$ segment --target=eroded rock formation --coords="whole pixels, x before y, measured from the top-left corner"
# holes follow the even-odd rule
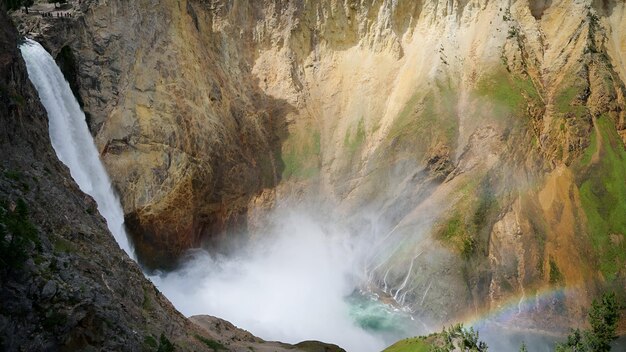
[[[74,19],[63,24],[70,32],[45,19],[20,18],[22,30],[36,34],[54,54],[68,46],[76,59],[76,84],[105,163],[121,194],[127,219],[144,262],[160,266],[204,241],[219,243],[230,230],[243,231],[257,224],[276,199],[317,197],[335,205],[345,217],[354,219],[355,231],[367,231],[369,225],[353,214],[367,207],[387,234],[370,278],[382,287],[383,275],[389,280],[390,295],[438,322],[498,306],[515,296],[533,297],[548,287],[562,286],[576,288],[536,311],[555,311],[545,326],[576,324],[584,314],[583,309],[600,287],[617,288],[622,294],[626,283],[626,221],[624,80],[626,75],[625,5],[619,1],[518,0],[507,3],[485,0],[395,1],[205,1],[189,0],[131,1],[82,1]],[[399,295],[398,288],[408,273],[412,279]]]
[[[266,342],[220,319],[207,316],[195,317],[192,322],[179,313],[144,275],[137,264],[120,249],[97,210],[94,200],[80,191],[66,167],[60,163],[50,143],[46,113],[34,88],[29,81],[25,64],[18,50],[20,37],[4,11],[0,8],[0,351],[102,350],[111,351],[154,351],[158,350],[203,351],[223,350],[294,351],[310,349],[274,342]],[[324,348],[328,350],[343,351],[336,346],[309,341],[309,348]]]

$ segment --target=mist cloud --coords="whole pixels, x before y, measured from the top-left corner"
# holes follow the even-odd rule
[[[362,251],[346,231],[326,223],[322,224],[308,216],[292,211],[275,217],[277,221],[272,230],[262,236],[256,236],[259,240],[228,257],[214,256],[203,250],[193,251],[182,268],[174,272],[152,277],[153,281],[184,315],[209,314],[223,318],[265,339],[295,343],[313,339],[337,344],[350,351],[381,351],[387,343],[383,339],[359,327],[350,316],[349,306],[345,298],[352,293],[361,281]]]

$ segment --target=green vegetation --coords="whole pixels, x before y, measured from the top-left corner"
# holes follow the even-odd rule
[[[34,0],[2,0],[2,3],[7,10],[16,10],[23,6],[26,8],[30,7],[34,4]]]
[[[549,258],[549,282],[554,285],[559,284],[563,284],[564,282],[564,278],[557,265],[553,258]]]
[[[594,300],[589,315],[589,322],[592,329],[582,332],[578,329],[572,331],[568,337],[567,341],[556,346],[556,352],[607,352],[611,350],[610,343],[617,338],[616,333],[617,326],[619,319],[619,311],[621,308],[614,293],[606,293],[598,300]]]
[[[569,334],[567,338],[567,342],[557,345],[555,351],[558,352],[582,352],[587,350],[583,341],[583,337],[579,329],[576,329]]]
[[[591,326],[591,330],[587,337],[589,344],[594,351],[610,351],[610,343],[617,338],[616,331],[619,318],[619,309],[621,309],[617,301],[616,295],[613,293],[603,294],[600,300],[594,300],[589,315],[589,322]]]
[[[432,334],[426,337],[419,337],[402,340],[387,348],[382,352],[450,352],[454,351],[473,352],[485,352],[489,349],[484,342],[480,341],[478,332],[472,328],[468,329],[464,328],[462,324],[458,324],[446,329],[444,328],[441,333]]]
[[[522,342],[521,346],[520,347],[519,352],[528,352],[527,346],[526,346],[525,342]]]
[[[3,173],[4,177],[19,184],[19,185],[24,191],[29,192],[30,188],[29,184],[25,181],[26,177],[21,173],[19,171],[7,170]]]
[[[494,112],[496,116],[506,116],[510,114],[524,114],[528,100],[540,102],[541,98],[530,78],[515,76],[503,71],[494,74],[487,78],[483,79],[478,83],[476,92],[478,96],[483,97],[493,103]]]
[[[599,146],[601,155],[598,162],[588,168],[588,175],[579,188],[581,203],[587,218],[588,229],[591,240],[600,261],[600,269],[607,280],[612,281],[626,262],[626,203],[626,152],[621,141],[608,117],[604,116],[597,119],[597,126],[600,130],[601,142],[592,137],[593,143],[585,153],[581,161],[583,166],[589,165],[594,154]]]
[[[429,352],[433,346],[426,342],[424,337],[416,337],[414,338],[410,338],[399,341],[384,350],[383,352]]]
[[[357,150],[359,150],[363,144],[365,140],[366,135],[365,131],[365,127],[363,118],[361,118],[357,124],[356,131],[352,134],[349,129],[346,132],[344,139],[344,146],[351,159],[353,157]]]
[[[512,21],[512,15],[510,11],[510,8],[507,8],[503,16],[503,21],[508,22],[508,21]]]
[[[144,286],[143,292],[143,296],[142,307],[144,311],[151,311],[152,309],[152,302],[145,287]]]
[[[459,213],[456,213],[453,217],[449,219],[447,223],[445,223],[441,232],[440,231],[440,236],[445,242],[450,244],[457,248],[463,255],[467,257],[466,243],[471,241],[471,236],[467,233],[465,224]]]
[[[583,166],[588,166],[591,161],[591,160],[598,150],[598,138],[597,138],[595,133],[592,133],[590,139],[589,146],[585,151],[580,161]]]
[[[158,343],[156,339],[151,335],[147,335],[144,339],[144,345],[152,349],[157,349],[158,347]]]
[[[20,181],[23,177],[23,176],[20,172],[16,171],[8,170],[4,172],[4,176],[8,179],[15,181]]]
[[[474,254],[479,252],[484,249],[484,243],[493,222],[494,215],[498,208],[498,200],[490,184],[489,176],[485,176],[480,182],[470,182],[460,190],[462,200],[457,203],[457,209],[447,221],[440,227],[439,236],[444,242],[450,244],[462,254],[465,259],[470,259]]]
[[[396,118],[388,134],[387,133],[387,138],[391,140],[395,139],[407,134],[411,134],[417,130],[419,124],[415,121],[419,98],[417,94],[414,94],[405,105],[403,109]],[[415,130],[409,131],[407,130],[412,127]]]
[[[20,94],[13,94],[11,97],[15,103],[17,103],[20,107],[24,107],[26,104],[26,99]]]
[[[498,205],[497,199],[487,181],[483,180],[480,185],[479,189],[477,191],[477,205],[474,212],[472,220],[473,224],[478,232],[488,225],[490,221],[489,217],[492,212],[497,209]]]
[[[174,346],[164,334],[162,333],[160,336],[159,342],[159,346],[157,350],[157,352],[171,352],[175,351],[175,347]]]
[[[578,93],[581,88],[575,85],[568,85],[565,89],[561,90],[555,97],[554,105],[557,110],[561,112],[566,112],[572,109],[572,104],[577,97]]]
[[[414,157],[421,157],[433,140],[440,141],[451,147],[455,145],[458,132],[458,120],[457,115],[458,95],[450,88],[442,84],[438,84],[438,88],[431,91],[424,96],[414,94],[405,105],[393,122],[393,124],[385,138],[388,146],[393,146],[397,151],[407,152]]]
[[[476,241],[472,234],[475,232],[473,227],[466,225],[460,213],[455,213],[455,215],[444,224],[439,236],[446,242],[450,244],[458,250],[462,254],[464,258],[469,259],[476,249]]]
[[[37,232],[35,226],[30,222],[26,203],[20,198],[16,203],[13,210],[3,202],[0,202],[0,275],[3,275],[13,270],[21,268],[28,257],[28,250],[32,244],[38,244]]]
[[[564,343],[556,344],[555,352],[610,352],[612,342],[617,338],[616,332],[620,311],[623,307],[619,305],[617,297],[613,292],[604,295],[599,299],[594,300],[588,316],[591,329],[587,331],[573,330]],[[453,351],[474,352],[487,352],[488,346],[480,340],[479,335],[473,328],[465,329],[461,323],[439,332],[425,337],[417,337],[401,340],[384,350],[383,352],[449,352]],[[519,351],[524,352],[529,350],[523,341]]]
[[[200,335],[195,335],[193,336],[204,344],[209,348],[210,348],[215,352],[217,352],[221,350],[228,350],[224,345],[217,341],[206,338]]]
[[[473,237],[469,236],[465,236],[463,239],[462,247],[461,252],[464,258],[469,259],[475,251],[476,249],[476,241]]]
[[[321,151],[321,136],[319,131],[313,129],[313,132],[305,131],[297,131],[291,134],[283,146],[283,150],[281,155],[284,166],[282,174],[282,179],[292,178],[307,179],[317,175],[319,172],[319,158]]]
[[[447,240],[451,240],[463,234],[464,230],[461,222],[460,215],[457,214],[456,216],[449,220],[446,226],[445,227],[443,234],[443,238]]]
[[[69,253],[76,252],[76,250],[72,242],[60,237],[58,237],[53,239],[53,244],[55,252],[60,253]]]
[[[558,112],[564,114],[569,117],[576,117],[580,118],[588,116],[588,110],[582,101],[583,97],[588,89],[586,84],[588,83],[577,80],[571,80],[561,84],[561,89],[557,91],[554,97],[553,104],[554,109]],[[564,121],[560,121],[560,128],[563,132],[566,128]]]

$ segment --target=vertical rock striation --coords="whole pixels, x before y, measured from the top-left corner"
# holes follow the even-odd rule
[[[572,287],[547,310],[555,313],[545,327],[579,322],[590,299],[601,288],[615,288],[623,294],[626,277],[624,159],[625,130],[624,5],[621,1],[516,0],[506,3],[485,0],[395,1],[284,1],[113,0],[81,2],[76,18],[63,26],[76,29],[70,35],[56,23],[21,17],[22,30],[36,32],[54,54],[68,46],[76,59],[76,84],[105,163],[122,195],[127,219],[145,264],[161,266],[202,242],[221,243],[230,231],[242,231],[263,221],[263,211],[277,200],[318,198],[333,204],[358,232],[383,227],[384,240],[379,244],[370,277],[402,303],[438,322],[492,308],[515,298],[535,298],[549,287]],[[356,214],[364,209],[379,216],[369,223]],[[547,308],[538,306],[519,318],[524,320]]]
[[[65,166],[59,162],[50,143],[46,113],[34,88],[29,81],[25,65],[18,50],[19,36],[3,9],[0,13],[0,350],[8,351],[104,350],[109,351],[149,351],[174,349],[184,351],[213,351],[216,347],[224,350],[299,351],[299,347],[275,342],[266,342],[220,319],[208,316],[194,317],[193,322],[180,314],[152,283],[145,278],[138,265],[121,250],[108,230],[105,221],[97,212],[97,206],[93,199],[81,192]],[[314,348],[344,351],[336,346],[312,341]]]

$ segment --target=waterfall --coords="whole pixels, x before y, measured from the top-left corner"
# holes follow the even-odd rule
[[[134,255],[124,225],[124,216],[120,202],[112,187],[111,182],[102,163],[86,122],[85,116],[62,73],[51,55],[38,43],[28,39],[19,47],[26,64],[29,77],[38,92],[40,99],[48,114],[50,139],[58,158],[69,168],[71,175],[82,191],[93,197],[97,203],[99,212],[106,220],[109,229],[122,249],[134,260]]]
[[[361,248],[369,248],[369,243],[357,243],[339,226],[320,222],[306,210],[294,207],[283,213],[279,211],[268,215],[276,225],[262,234],[263,240],[240,249],[228,257],[214,256],[202,250],[192,251],[178,270],[148,277],[184,315],[209,314],[222,317],[268,340],[281,340],[294,343],[305,340],[322,340],[340,344],[349,350],[362,352],[379,351],[392,342],[409,334],[404,331],[404,324],[411,324],[403,313],[399,313],[379,302],[356,293],[356,283],[361,273]],[[123,224],[123,212],[88,129],[84,115],[62,73],[51,56],[35,41],[28,40],[19,47],[26,62],[29,76],[48,114],[50,139],[58,157],[70,170],[72,176],[82,190],[96,200],[100,213],[106,218],[109,229],[123,249],[134,258]],[[409,284],[407,277],[399,291]]]

